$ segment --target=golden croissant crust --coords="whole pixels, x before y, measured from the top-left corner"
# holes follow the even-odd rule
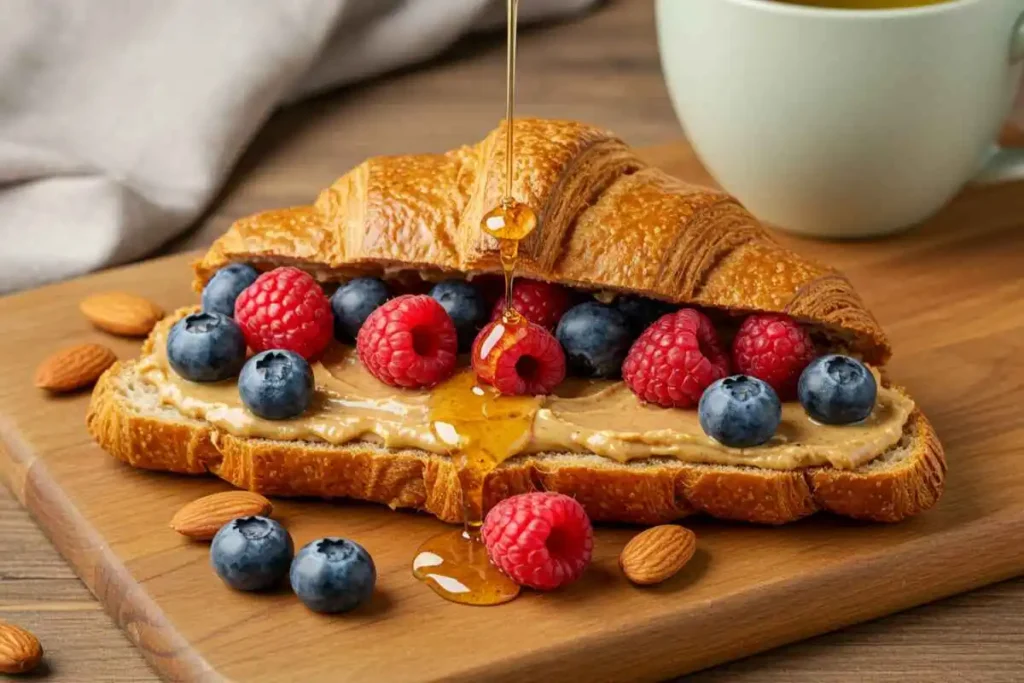
[[[518,272],[526,276],[589,289],[633,292],[665,300],[727,310],[784,312],[813,325],[873,364],[884,364],[890,353],[889,344],[879,326],[843,274],[782,248],[737,200],[723,191],[688,184],[642,162],[625,143],[607,131],[578,122],[519,118],[515,122],[515,158],[512,195],[538,212],[538,229],[521,244]],[[477,144],[445,153],[371,158],[337,180],[310,205],[264,212],[237,221],[195,266],[199,287],[227,262],[249,262],[261,267],[296,264],[327,282],[357,275],[413,270],[425,275],[500,271],[496,241],[480,229],[481,217],[501,201],[504,185],[504,123]]]

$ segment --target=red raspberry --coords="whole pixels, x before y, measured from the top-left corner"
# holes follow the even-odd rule
[[[691,408],[697,405],[705,388],[715,381],[730,374],[728,356],[721,347],[712,323],[705,315],[693,309],[682,309],[676,312],[664,315],[646,329],[631,347],[622,368],[623,380],[641,400],[664,407]]]
[[[521,323],[509,325],[501,321],[488,324],[478,333],[472,348],[472,366],[480,381],[494,386],[500,393],[508,395],[532,395],[549,394],[564,379],[566,370],[564,353],[557,339],[546,329],[536,324],[520,319]]]
[[[527,320],[550,330],[554,329],[561,317],[571,307],[571,296],[567,289],[559,285],[540,281],[517,278],[513,284],[513,308],[523,315]],[[503,314],[505,301],[502,295],[494,305],[491,320],[496,322]]]
[[[372,375],[388,385],[409,388],[420,388],[432,386],[450,377],[455,369],[457,349],[457,334],[454,324],[441,304],[428,295],[403,295],[386,302],[371,313],[357,333],[357,350],[360,360]]]
[[[272,349],[282,349],[294,351],[308,360],[321,353],[333,336],[333,315],[329,300],[312,276],[294,267],[280,267],[261,275],[237,297],[235,304],[235,319],[242,329],[247,345],[256,352]]]
[[[541,590],[552,590],[578,579],[591,560],[593,545],[593,533],[591,524],[581,504],[574,499],[563,494],[544,492],[534,492],[511,497],[501,501],[488,512],[482,528],[482,536],[492,562],[518,584]]]
[[[768,383],[783,401],[796,399],[799,376],[815,356],[815,348],[810,335],[791,318],[782,314],[755,314],[747,317],[741,325],[733,341],[732,354],[733,363],[737,372],[753,376]]]

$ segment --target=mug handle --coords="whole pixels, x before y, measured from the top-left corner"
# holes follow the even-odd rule
[[[1012,148],[1006,148],[994,145],[989,157],[973,180],[976,184],[991,184],[1024,179],[1024,147]],[[1014,33],[1011,43],[1009,59],[1011,64],[1024,59],[1024,15],[1022,15],[1015,26]]]

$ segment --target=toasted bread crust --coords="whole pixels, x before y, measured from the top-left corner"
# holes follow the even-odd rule
[[[508,496],[536,490],[558,491],[578,498],[594,520],[656,524],[700,512],[719,518],[769,524],[783,524],[823,510],[859,519],[893,523],[932,507],[941,495],[946,468],[943,451],[930,423],[919,410],[909,417],[902,441],[890,452],[900,456],[886,464],[887,454],[857,470],[822,467],[780,472],[747,467],[689,464],[659,457],[623,465],[591,454],[549,453],[512,457],[487,476],[485,487],[485,508]],[[114,364],[98,381],[87,417],[88,429],[99,444],[115,457],[135,467],[189,474],[211,473],[236,486],[269,495],[353,498],[387,504],[393,508],[415,508],[452,523],[462,521],[461,490],[451,458],[417,450],[389,450],[362,441],[338,446],[308,442],[284,442],[232,436],[205,423],[176,415],[144,413],[133,404],[124,388],[133,366],[131,362]]]

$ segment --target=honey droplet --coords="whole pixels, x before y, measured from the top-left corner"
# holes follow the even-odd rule
[[[501,203],[487,214],[482,221],[482,230],[499,240],[499,255],[505,279],[505,303],[506,315],[515,315],[512,305],[512,289],[520,242],[533,232],[537,224],[536,213],[527,205],[506,197]]]
[[[516,241],[522,240],[532,233],[537,224],[537,217],[534,211],[527,205],[508,198],[484,216],[481,227],[485,232],[498,239]]]

